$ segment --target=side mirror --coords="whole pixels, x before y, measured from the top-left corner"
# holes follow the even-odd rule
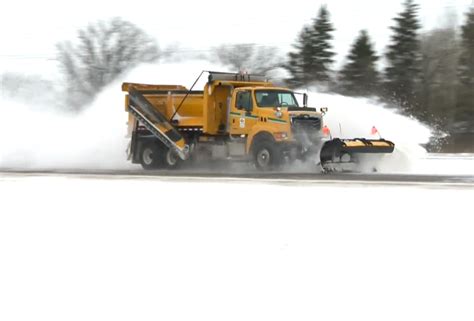
[[[320,107],[320,111],[323,115],[324,114],[328,112],[328,108],[326,107],[322,107],[321,109]]]
[[[308,96],[305,92],[303,95],[303,107],[307,107],[308,97]]]

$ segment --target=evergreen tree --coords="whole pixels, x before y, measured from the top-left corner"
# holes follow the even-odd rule
[[[330,15],[326,7],[322,6],[319,11],[318,16],[313,23],[313,31],[311,39],[312,55],[312,63],[309,67],[309,72],[315,81],[329,81],[330,79],[331,65],[335,62],[333,58],[335,54],[332,50],[332,46],[330,42],[333,38],[331,34],[334,29],[329,19]]]
[[[341,85],[341,89],[344,94],[356,96],[367,96],[377,93],[379,81],[379,76],[376,67],[376,62],[379,59],[370,41],[367,31],[362,30],[353,45],[347,58],[348,61],[341,71],[339,79]]]
[[[467,14],[466,21],[462,28],[462,50],[459,62],[459,84],[456,113],[455,118],[455,131],[465,133],[470,133],[472,138],[472,134],[474,134],[474,8],[473,6]],[[471,140],[471,147],[474,147],[474,142]]]
[[[420,70],[420,45],[418,37],[418,31],[420,27],[418,20],[418,5],[412,0],[406,0],[404,3],[404,10],[394,19],[396,23],[391,29],[394,32],[391,38],[391,43],[388,48],[387,55],[387,67],[385,71],[386,77],[386,87],[388,97],[397,103],[408,113],[419,117],[422,113],[417,109],[416,102],[416,93]]]
[[[305,26],[298,36],[298,39],[294,47],[297,51],[288,53],[289,59],[286,69],[290,72],[291,76],[288,80],[289,84],[295,87],[303,86],[307,84],[311,81],[309,73],[309,66],[311,63],[311,51],[312,53],[311,44],[311,30],[309,26]]]
[[[329,19],[330,17],[329,12],[326,6],[322,6],[319,11],[317,16],[313,21],[312,25],[304,27],[300,34],[294,47],[296,51],[289,53],[289,62],[287,68],[291,75],[289,82],[294,86],[307,85],[311,83],[324,83],[330,80],[331,65],[334,61],[333,58],[335,54],[331,51],[332,47],[330,42],[332,38],[331,33],[334,29]]]

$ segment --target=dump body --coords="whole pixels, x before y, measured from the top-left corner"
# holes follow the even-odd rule
[[[122,90],[126,92],[126,109],[129,113],[129,133],[131,138],[130,157],[133,162],[140,163],[146,168],[173,167],[181,160],[198,159],[203,155],[213,159],[253,160],[259,169],[275,169],[284,161],[292,161],[296,159],[311,159],[315,164],[328,163],[336,163],[349,157],[352,162],[355,153],[389,153],[393,151],[394,144],[386,140],[344,139],[329,140],[322,131],[323,125],[323,113],[314,108],[300,107],[294,94],[290,89],[276,86],[260,77],[243,76],[239,74],[211,73],[208,81],[202,91],[191,91],[180,85],[150,85],[131,83],[123,83]]]
[[[130,83],[123,83],[122,90],[127,92],[132,89],[139,91],[154,107],[158,111],[176,127],[184,129],[200,129],[205,134],[213,135],[226,133],[229,117],[232,94],[233,89],[241,87],[267,87],[272,86],[271,83],[264,82],[222,81],[215,82],[206,84],[203,91],[188,91],[185,87],[178,85],[154,85]],[[128,111],[127,107],[128,103],[126,103],[126,110]]]

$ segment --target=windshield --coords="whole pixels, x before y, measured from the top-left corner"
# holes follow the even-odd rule
[[[265,90],[258,90],[255,92],[257,105],[260,107],[298,107],[298,104],[295,98],[293,93],[289,91]]]

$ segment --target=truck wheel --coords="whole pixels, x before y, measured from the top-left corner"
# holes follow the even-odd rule
[[[153,169],[157,169],[161,167],[160,155],[160,151],[156,144],[150,143],[144,145],[141,149],[140,154],[140,162],[143,168],[147,170]]]
[[[163,160],[164,164],[167,168],[172,169],[178,168],[181,163],[181,159],[180,158],[174,150],[167,148],[161,152],[163,152]]]
[[[263,140],[256,143],[253,149],[253,156],[256,167],[260,170],[265,171],[273,170],[277,169],[281,165],[282,157],[280,149],[278,145],[274,142],[267,140]]]

